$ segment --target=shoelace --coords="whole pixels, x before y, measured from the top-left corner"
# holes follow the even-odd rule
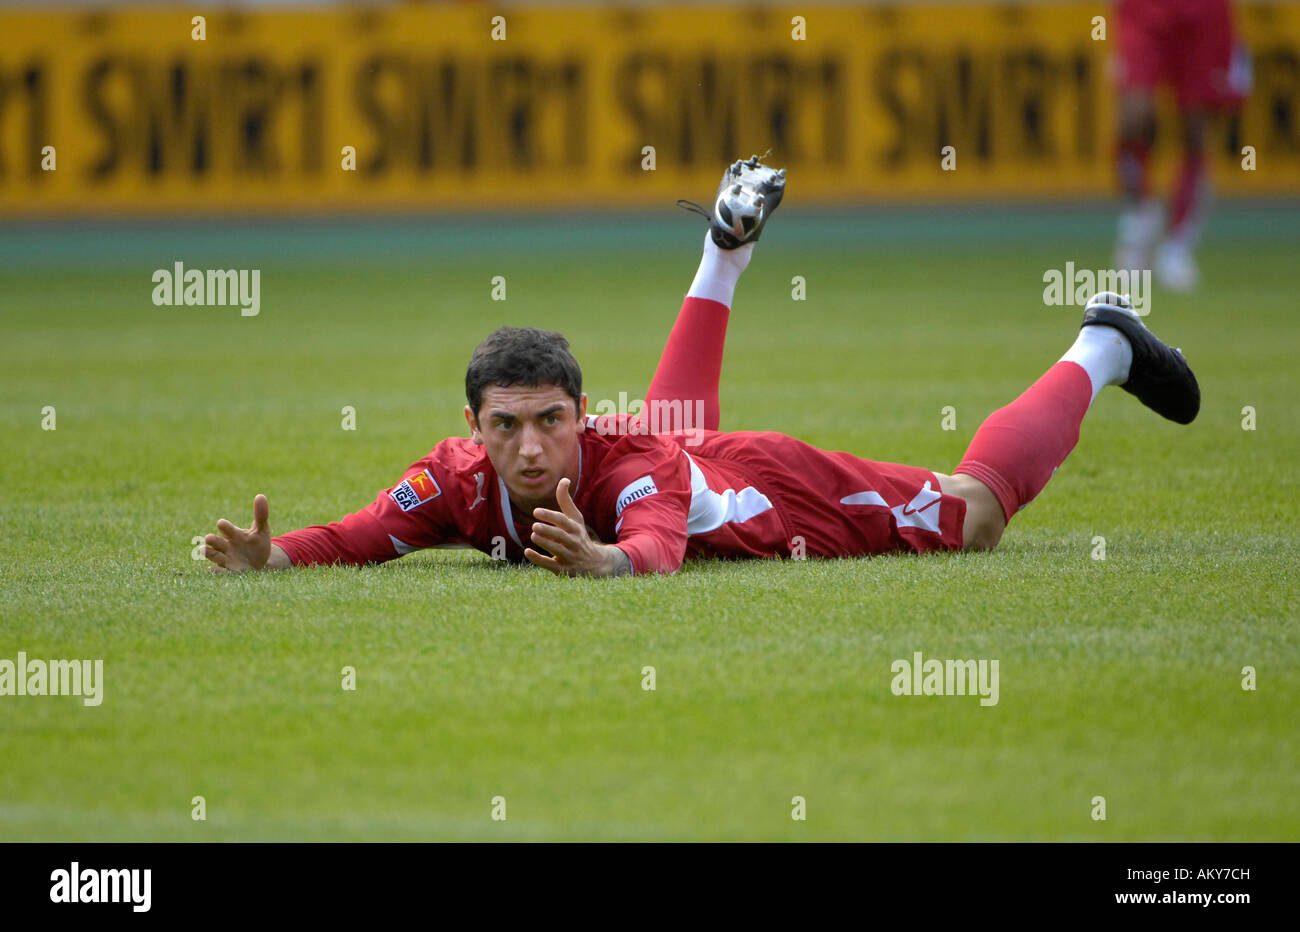
[[[712,221],[712,214],[701,205],[685,199],[680,199],[675,202],[675,206],[677,206],[700,215]]]

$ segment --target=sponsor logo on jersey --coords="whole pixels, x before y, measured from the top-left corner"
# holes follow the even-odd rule
[[[425,470],[406,479],[389,492],[390,496],[403,512],[408,512],[415,508],[436,498],[441,494],[441,490],[429,471]]]
[[[616,516],[621,515],[623,510],[632,503],[658,493],[658,488],[652,476],[646,475],[628,484],[619,494],[616,501]]]

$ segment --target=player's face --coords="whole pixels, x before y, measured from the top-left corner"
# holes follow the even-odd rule
[[[579,466],[579,440],[585,425],[586,395],[582,395],[577,412],[572,398],[559,386],[490,386],[484,389],[482,403],[477,418],[467,405],[465,410],[473,441],[484,445],[494,468],[504,481],[513,502],[530,515],[534,507],[557,508],[555,493],[559,480],[567,476],[576,486]]]

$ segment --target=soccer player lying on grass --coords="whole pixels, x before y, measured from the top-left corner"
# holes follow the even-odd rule
[[[467,371],[465,416],[472,436],[444,439],[366,507],[335,522],[270,537],[266,496],[255,496],[253,528],[242,530],[223,518],[205,540],[205,555],[223,572],[322,564],[377,564],[423,548],[467,545],[514,562],[529,561],[556,574],[601,576],[676,571],[688,557],[831,557],[996,547],[1010,517],[1038,494],[1077,442],[1082,418],[1102,387],[1117,383],[1166,418],[1188,424],[1199,412],[1199,386],[1181,354],[1154,337],[1120,295],[1101,293],[1086,307],[1080,334],[1065,355],[1015,401],[992,414],[981,426],[953,475],[818,449],[781,433],[719,431],[718,385],[731,297],[765,223],[781,200],[786,179],[754,159],[728,167],[712,211],[695,208],[711,218],[702,259],[650,386],[644,411],[687,412],[701,402],[705,424],[653,424],[623,415],[589,416],[579,368],[561,335],[530,328],[499,328],[475,349]]]

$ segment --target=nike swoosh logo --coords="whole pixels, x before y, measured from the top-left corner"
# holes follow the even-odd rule
[[[904,516],[908,516],[922,512],[937,504],[941,501],[941,498],[937,498],[922,507],[917,509],[909,510],[910,504],[903,506],[902,513]]]

